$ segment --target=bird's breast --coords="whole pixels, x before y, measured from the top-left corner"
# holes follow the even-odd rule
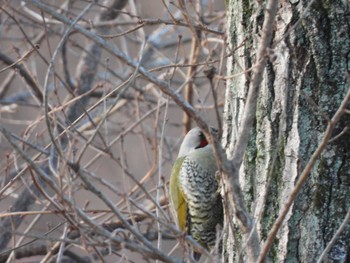
[[[218,194],[218,183],[215,177],[215,175],[217,168],[212,152],[205,149],[202,151],[198,150],[198,152],[187,157],[185,159],[183,162],[180,173],[180,180],[182,189],[187,202],[190,208],[196,209],[203,210],[203,212],[210,210],[216,202]]]

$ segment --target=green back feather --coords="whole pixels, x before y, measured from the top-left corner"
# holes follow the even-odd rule
[[[185,157],[181,157],[176,160],[173,166],[169,184],[170,199],[171,199],[173,206],[176,212],[178,223],[179,228],[183,231],[185,231],[186,227],[187,213],[188,207],[182,191],[180,187],[179,179],[179,175],[183,161],[184,161]]]

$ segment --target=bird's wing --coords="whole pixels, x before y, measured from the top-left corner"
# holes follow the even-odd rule
[[[183,161],[184,161],[185,157],[181,157],[183,158],[178,158],[175,162],[172,169],[172,173],[170,179],[169,187],[170,195],[177,217],[179,228],[184,232],[186,228],[187,212],[188,207],[182,191],[180,187],[179,176],[179,175]]]

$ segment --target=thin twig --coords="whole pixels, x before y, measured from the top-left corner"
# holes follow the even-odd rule
[[[163,170],[162,171],[163,163],[163,150],[164,136],[165,132],[166,120],[168,117],[168,100],[166,100],[166,105],[165,109],[163,122],[161,132],[160,141],[158,150],[159,154],[158,153],[159,166],[158,170],[159,172],[158,183],[156,196],[156,200],[159,205],[160,202],[161,194],[160,192],[164,183]],[[161,243],[162,245],[162,234],[161,227],[159,221],[157,221],[158,239],[157,245],[158,249],[162,249]],[[157,206],[156,212],[157,218],[160,218],[160,212]]]
[[[197,65],[196,65],[201,46],[199,41],[201,35],[200,31],[196,31],[195,33],[196,35],[192,37],[192,42],[190,56],[189,60],[189,64],[190,64],[194,65],[188,69],[187,74],[187,79],[189,79],[190,80],[185,87],[184,94],[184,99],[189,103],[192,105],[193,101],[193,94],[194,84],[193,80],[195,76],[197,69]],[[184,127],[184,133],[186,134],[191,128],[191,119],[189,115],[185,112],[184,113],[182,122]]]
[[[349,209],[343,221],[329,243],[328,244],[326,248],[325,248],[317,262],[318,263],[322,263],[324,259],[327,255],[331,248],[332,248],[336,241],[344,230],[345,227],[347,226],[350,219],[350,211]]]
[[[40,103],[40,105],[43,101],[43,95],[41,91],[33,77],[29,74],[21,63],[18,63],[14,61],[3,53],[0,53],[0,60],[2,61],[11,67],[18,70],[20,75],[23,77],[26,82],[31,88],[35,97]],[[31,49],[31,52],[29,52],[25,55],[22,57],[29,56],[34,49]]]

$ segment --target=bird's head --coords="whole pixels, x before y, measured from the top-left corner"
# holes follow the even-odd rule
[[[202,148],[208,145],[208,141],[205,136],[203,132],[197,127],[196,127],[192,129],[186,134],[186,135],[180,147],[178,157],[180,157],[184,156],[197,149]]]

